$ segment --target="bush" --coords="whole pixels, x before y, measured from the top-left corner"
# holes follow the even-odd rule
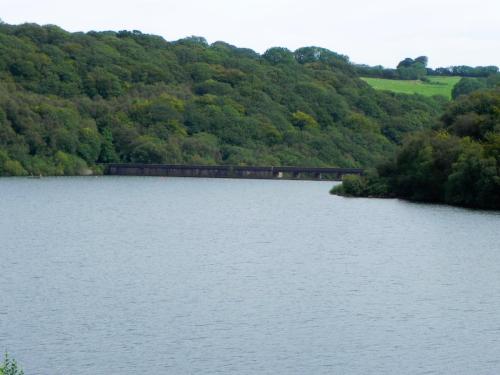
[[[366,180],[362,176],[354,175],[347,175],[342,178],[343,189],[346,196],[350,196],[357,197],[365,195],[366,187]]]
[[[27,174],[26,170],[23,167],[19,161],[15,160],[11,160],[6,152],[0,149],[0,176],[23,176]]]
[[[19,161],[15,160],[9,160],[4,162],[3,167],[3,173],[8,176],[24,176],[28,174]]]
[[[10,359],[7,353],[5,353],[4,361],[0,366],[0,375],[24,375],[24,371],[19,367],[15,359]]]
[[[354,175],[345,175],[342,179],[342,184],[336,186],[331,190],[331,194],[341,195],[351,197],[357,197],[366,196],[367,188],[367,183],[366,179],[362,176]]]
[[[57,167],[59,175],[77,175],[84,174],[88,168],[86,162],[74,155],[68,154],[61,151],[58,151],[55,156],[55,163]]]

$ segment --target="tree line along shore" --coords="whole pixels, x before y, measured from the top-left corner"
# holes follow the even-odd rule
[[[499,95],[500,75],[497,67],[456,67],[429,69],[426,56],[402,59],[395,70],[353,64],[347,56],[319,47],[306,47],[293,51],[280,47],[271,48],[262,54],[222,42],[208,43],[202,37],[191,37],[172,42],[137,31],[70,33],[54,25],[42,26],[34,24],[12,25],[0,23],[0,176],[46,175],[75,175],[102,172],[101,163],[135,163],[221,165],[257,165],[364,168],[370,170],[364,178],[348,178],[336,193],[354,196],[396,196],[420,201],[441,202],[471,207],[499,208]],[[440,84],[437,80],[454,80],[445,95],[434,95],[430,91],[420,94],[403,94],[390,87],[398,80],[416,86]],[[385,80],[377,90],[366,82],[369,78]]]

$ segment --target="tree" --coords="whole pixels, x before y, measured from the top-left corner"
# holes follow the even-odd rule
[[[296,111],[296,112],[292,114],[292,120],[293,124],[302,130],[313,130],[318,128],[318,124],[316,120],[310,115],[301,111]]]
[[[103,162],[253,163],[323,166],[368,166],[389,155],[390,150],[411,130],[429,128],[442,110],[442,103],[436,99],[397,95],[373,90],[360,80],[347,57],[320,47],[299,48],[293,53],[285,48],[272,48],[262,55],[221,42],[208,45],[204,39],[196,37],[173,42],[137,31],[69,33],[56,26],[18,25],[1,25],[0,32],[0,149],[6,156],[0,166],[0,174],[77,174]]]
[[[411,67],[414,63],[415,61],[411,58],[405,58],[405,59],[399,62],[397,66],[397,69],[402,68],[407,68]]]
[[[103,139],[101,144],[101,148],[98,160],[98,162],[103,163],[111,163],[119,161],[119,157],[117,153],[113,144],[113,135],[109,128],[105,128],[102,133],[103,135]]]
[[[102,68],[96,68],[95,70],[88,74],[85,81],[86,91],[89,96],[93,97],[99,95],[104,98],[107,98],[119,96],[122,92],[122,89],[120,81],[115,75],[109,72]]]
[[[164,163],[167,159],[167,154],[166,150],[165,145],[162,141],[156,138],[148,136],[141,136],[136,141],[133,148],[130,158],[132,162],[142,163],[146,163],[159,164]]]
[[[4,175],[7,176],[23,176],[27,175],[27,171],[23,167],[19,161],[10,159],[6,152],[0,149],[0,176]]]
[[[394,196],[419,201],[440,202],[462,206],[489,209],[500,209],[500,111],[500,90],[482,90],[459,98],[449,106],[441,120],[439,131],[417,133],[407,139],[395,155],[394,160],[385,162],[377,168],[378,174],[373,178],[347,182],[345,186],[335,188],[332,193],[357,195]]]
[[[425,67],[427,67],[428,63],[428,57],[426,56],[418,56],[414,61],[415,63],[419,63],[423,65]]]
[[[453,166],[453,171],[449,176],[445,187],[446,191],[445,201],[452,204],[471,207],[488,208],[500,208],[500,177],[498,173],[496,160],[493,158],[485,158],[483,148],[478,144],[466,139],[464,141],[464,149],[457,161]]]
[[[484,80],[476,78],[470,78],[464,77],[455,85],[452,91],[452,98],[455,99],[462,95],[467,95],[475,91],[480,90],[486,87],[486,83]]]
[[[445,127],[450,131],[462,137],[468,136],[478,140],[484,140],[489,133],[499,133],[500,113],[497,108],[500,108],[500,90],[482,90],[473,92],[467,96],[461,96],[449,106],[447,110],[442,117],[442,121]]]
[[[397,70],[400,79],[409,80],[415,80],[424,78],[426,76],[427,72],[426,68],[428,60],[427,56],[419,56],[415,60],[411,58],[407,58],[398,63]]]
[[[319,61],[327,62],[331,59],[336,59],[348,62],[349,60],[347,56],[341,55],[327,49],[319,47],[312,46],[310,47],[303,47],[298,49],[294,52],[295,60],[301,64],[311,63]]]
[[[5,353],[4,360],[2,364],[0,364],[0,375],[24,375],[24,371],[20,368],[15,359],[11,359],[8,355],[9,354]]]
[[[293,53],[289,49],[281,47],[274,47],[267,50],[263,55],[264,59],[268,61],[272,64],[289,64],[295,61]]]
[[[204,37],[198,36],[191,36],[178,40],[177,43],[181,44],[185,44],[189,45],[190,44],[199,45],[205,47],[209,46],[207,41]]]

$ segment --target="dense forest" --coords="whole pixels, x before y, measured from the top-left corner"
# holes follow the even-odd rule
[[[118,162],[363,167],[373,166],[391,155],[409,131],[430,129],[443,110],[447,100],[439,97],[429,98],[376,91],[360,79],[355,67],[347,57],[319,47],[305,47],[293,52],[283,48],[272,48],[263,54],[221,42],[209,44],[201,37],[192,37],[172,42],[136,31],[69,33],[56,26],[40,26],[35,24],[11,25],[1,23],[0,28],[0,175],[72,175],[99,172],[101,163]]]
[[[488,209],[500,209],[500,87],[492,89],[478,89],[468,95],[462,95],[449,106],[435,129],[415,133],[408,137],[392,158],[380,164],[376,171],[372,171],[363,177],[348,176],[342,184],[334,188],[331,193],[350,196],[399,197],[417,201],[438,202],[461,206]]]

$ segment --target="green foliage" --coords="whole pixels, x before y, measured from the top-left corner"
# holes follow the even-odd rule
[[[479,66],[475,67],[460,65],[462,66],[453,66],[445,68],[438,68],[434,70],[430,70],[430,74],[434,75],[449,76],[472,77],[488,77],[494,75],[498,75],[500,69],[496,66]]]
[[[15,160],[11,160],[5,151],[0,150],[0,175],[11,176],[24,176],[28,174],[19,161]]]
[[[149,136],[145,135],[146,136],[141,136],[136,140],[134,142],[134,147],[132,152],[130,156],[130,161],[138,163],[145,163],[160,164],[166,162],[167,158],[167,154],[164,142],[154,137]]]
[[[298,111],[292,114],[292,122],[294,125],[302,130],[311,130],[318,129],[319,127],[317,121],[311,116],[303,112],[299,111]]]
[[[434,202],[439,202],[444,200],[444,194],[443,187],[447,180],[448,176],[451,172],[453,164],[462,150],[458,139],[445,133],[433,134],[424,133],[410,138],[404,145],[398,154],[396,160],[396,169],[398,173],[392,177],[392,186],[395,190],[396,195],[414,200]]]
[[[11,359],[6,352],[5,354],[3,363],[0,364],[0,375],[24,375],[24,371],[20,368],[15,359]]]
[[[88,173],[89,169],[97,170],[96,164],[114,162],[287,165],[356,167],[373,165],[390,154],[408,131],[430,128],[443,109],[443,100],[400,95],[373,90],[360,80],[348,58],[323,48],[306,46],[293,52],[283,48],[272,48],[262,55],[220,41],[209,45],[204,38],[192,37],[173,42],[137,31],[70,33],[54,26],[0,24],[0,175],[55,175]]]
[[[331,194],[349,197],[384,197],[388,195],[388,187],[387,183],[384,179],[380,178],[375,170],[371,169],[364,176],[354,175],[345,175],[342,179],[342,183],[333,187],[330,192]]]
[[[85,91],[88,96],[93,97],[99,95],[104,98],[107,98],[119,96],[122,92],[122,86],[120,81],[118,77],[103,68],[97,68],[90,72],[89,72],[84,82],[85,87]]]
[[[475,92],[465,97],[460,97],[454,102],[449,107],[442,118],[445,128],[455,134],[461,137],[468,136],[480,141],[485,140],[488,134],[500,132],[500,89],[494,90],[487,90]]]
[[[286,48],[278,47],[274,47],[269,49],[265,52],[263,56],[266,60],[272,64],[290,64],[295,62],[295,58],[292,52]]]
[[[485,81],[477,78],[472,78],[464,77],[455,85],[452,91],[452,98],[455,99],[462,95],[467,95],[475,91],[480,90],[486,88],[487,85]]]
[[[499,77],[499,68],[496,66],[479,66],[475,67],[465,66],[452,66],[444,68],[442,67],[434,69],[427,68],[428,60],[427,56],[420,56],[415,59],[407,58],[399,62],[397,69],[384,68],[383,66],[371,66],[360,64],[354,66],[355,70],[359,75],[368,77],[390,79],[413,80],[426,80],[429,76],[438,77],[452,77],[450,76],[463,77],[488,78],[494,76]]]
[[[333,192],[356,196],[367,196],[372,195],[373,190],[385,185],[386,189],[381,196],[396,196],[418,201],[441,202],[459,206],[489,209],[500,209],[500,89],[474,92],[467,96],[462,96],[450,105],[444,115],[438,131],[426,131],[417,133],[407,138],[393,160],[386,162],[378,167],[378,175],[371,179],[366,179],[364,184],[359,181],[349,181]]]
[[[62,151],[57,151],[54,157],[54,161],[57,173],[54,174],[61,175],[77,175],[84,174],[87,169],[87,165],[83,160],[78,157],[74,155],[68,154]]]
[[[452,171],[445,186],[445,201],[451,204],[455,204],[472,207],[493,208],[500,208],[500,175],[498,170],[500,166],[493,157],[485,157],[483,148],[478,144],[473,142],[468,139],[464,139],[463,151],[453,165]]]
[[[354,197],[358,197],[366,195],[366,185],[367,187],[366,179],[360,176],[356,175],[345,175],[342,180],[342,184],[337,186],[336,188],[332,189],[332,194],[341,194],[345,196]]]
[[[427,74],[426,65],[427,67],[428,59],[426,56],[422,56],[415,59],[407,58],[400,62],[397,67],[397,72],[400,79],[405,80],[420,80],[424,78]]]

